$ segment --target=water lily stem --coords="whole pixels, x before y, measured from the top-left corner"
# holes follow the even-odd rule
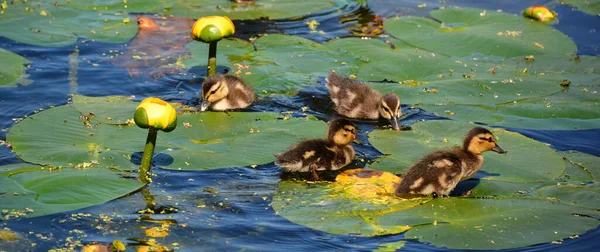
[[[149,126],[149,130],[143,155],[141,165],[139,172],[139,180],[144,183],[149,183],[152,181],[150,167],[155,147],[156,140],[158,129]]]
[[[208,67],[208,76],[212,76],[212,75],[216,74],[216,61],[217,47],[217,43],[216,41],[214,42],[210,42],[209,45]]]

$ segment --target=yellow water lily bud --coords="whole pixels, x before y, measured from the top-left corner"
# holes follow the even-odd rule
[[[228,37],[232,36],[235,32],[235,28],[233,23],[228,17],[224,16],[204,16],[206,17],[199,18],[194,24],[192,28],[192,35],[193,39],[201,41],[205,43],[215,42]]]
[[[523,14],[525,17],[533,19],[542,22],[549,22],[555,19],[557,15],[556,12],[550,10],[543,6],[531,6],[525,10]]]
[[[169,132],[175,129],[177,124],[177,117],[176,110],[168,103],[158,98],[151,97],[145,99],[139,104],[137,108],[134,116],[134,120],[137,125],[142,128],[147,128],[151,127],[167,132]]]

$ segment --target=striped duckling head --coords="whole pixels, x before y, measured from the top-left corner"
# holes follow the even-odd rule
[[[399,119],[401,115],[400,100],[396,94],[392,93],[389,93],[382,97],[380,106],[379,107],[379,112],[381,117],[389,120],[391,124],[393,129],[399,131],[400,129],[400,121]]]
[[[338,118],[333,120],[329,122],[327,133],[327,140],[335,144],[336,145],[341,146],[346,145],[355,140],[356,136],[356,128],[354,124],[350,121],[346,119],[342,118]]]

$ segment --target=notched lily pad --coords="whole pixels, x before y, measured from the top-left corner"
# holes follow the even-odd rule
[[[408,43],[433,52],[454,56],[469,56],[477,53],[489,56],[500,56],[505,57],[546,54],[561,54],[575,52],[577,48],[574,42],[565,35],[546,25],[526,19],[520,16],[506,13],[490,12],[478,9],[458,9],[450,8],[431,12],[432,19],[428,18],[407,16],[396,19],[387,19],[384,24],[385,29],[396,37],[400,38]]]
[[[315,78],[327,76],[330,70],[342,71],[356,64],[358,60],[343,51],[334,50],[327,45],[317,43],[313,41],[295,36],[273,34],[260,37],[253,43],[258,51],[254,51],[251,44],[240,41],[227,41],[223,44],[219,44],[219,50],[218,65],[224,65],[232,69],[232,74],[237,74],[255,89],[256,93],[260,95],[273,93],[286,94],[293,94],[304,87],[316,84]],[[199,45],[195,42],[187,46],[192,54],[191,58],[183,63],[189,68],[199,65],[206,65],[207,45]]]
[[[273,197],[272,206],[276,213],[296,223],[319,230],[336,234],[350,234],[368,236],[393,234],[405,232],[404,237],[425,242],[437,247],[444,247],[452,249],[502,249],[522,247],[563,239],[586,232],[598,225],[598,212],[577,206],[567,206],[543,200],[521,199],[489,199],[456,197],[432,199],[428,197],[409,199],[401,199],[387,193],[400,179],[386,172],[360,169],[344,171],[338,177],[336,182],[328,183],[308,184],[304,182],[288,181],[281,182],[279,189]]]
[[[16,218],[38,216],[74,210],[103,203],[130,193],[144,186],[135,180],[123,178],[119,172],[103,168],[81,169],[46,167],[22,163],[10,165],[0,166],[0,208],[4,220]]]
[[[126,19],[133,20],[130,16],[101,9],[96,10],[88,9],[83,11],[75,8],[71,1],[9,1],[6,8],[0,16],[0,24],[4,28],[0,31],[1,35],[16,41],[43,46],[65,46],[74,43],[80,37],[107,42],[123,43],[131,39],[137,31],[136,22],[125,22]]]
[[[577,206],[598,210],[600,209],[600,185],[593,183],[595,184],[579,185],[567,184],[555,185],[543,187],[535,191],[542,197],[558,203]]]
[[[560,2],[566,4],[576,7],[579,10],[587,13],[592,15],[596,15],[600,14],[600,2],[587,0],[564,0]]]
[[[12,127],[7,137],[17,155],[24,160],[38,164],[67,167],[110,167],[123,170],[134,170],[139,168],[130,161],[132,154],[143,150],[147,132],[130,123],[119,123],[131,118],[137,104],[126,99],[105,97],[101,98],[87,98],[75,96],[72,104],[51,108],[31,116]],[[236,112],[224,113],[208,112],[204,113],[179,115],[178,121],[186,126],[172,132],[158,134],[155,155],[162,154],[170,156],[174,161],[169,164],[164,164],[164,168],[181,169],[209,169],[269,163],[274,160],[273,153],[281,152],[291,145],[303,138],[321,137],[326,128],[325,123],[312,117],[285,119],[278,113],[248,113]]]
[[[14,86],[18,84],[23,85],[27,85],[33,82],[27,78],[29,76],[25,74],[25,68],[24,64],[30,63],[27,59],[9,51],[0,48],[0,56],[3,60],[0,63],[0,87]]]
[[[363,169],[347,170],[337,176],[336,182],[327,182],[315,184],[309,184],[299,181],[282,181],[277,192],[273,197],[272,206],[277,214],[294,222],[311,228],[336,234],[357,234],[367,236],[402,233],[412,227],[407,225],[389,226],[382,228],[383,224],[373,221],[375,217],[417,206],[430,200],[430,198],[401,199],[393,195],[394,187],[401,181],[398,177],[390,173]]]
[[[491,129],[498,140],[498,144],[509,153],[505,156],[492,152],[484,153],[485,160],[482,169],[475,177],[487,180],[526,183],[553,180],[559,177],[565,169],[565,162],[557,153],[544,144],[516,133],[511,132],[501,129]],[[415,124],[412,131],[405,131],[400,133],[381,130],[375,130],[369,134],[369,140],[379,151],[390,155],[383,159],[384,166],[380,166],[378,162],[369,165],[370,168],[398,173],[403,171],[416,162],[420,158],[436,150],[461,145],[465,135],[475,124],[445,120],[419,122]]]
[[[405,233],[405,238],[412,238],[439,247],[444,247],[452,249],[504,249],[522,247],[568,238],[574,235],[581,234],[595,227],[599,222],[595,219],[586,216],[599,216],[596,212],[585,208],[556,204],[546,201],[536,200],[506,199],[500,200],[450,197],[434,200],[417,207],[384,215],[375,219],[385,227],[409,225],[414,227]]]

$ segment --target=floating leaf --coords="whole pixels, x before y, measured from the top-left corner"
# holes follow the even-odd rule
[[[107,9],[115,11],[157,13],[165,15],[183,16],[195,19],[199,17],[212,15],[223,16],[227,16],[232,19],[240,20],[266,18],[271,19],[275,19],[300,16],[330,8],[345,6],[349,1],[340,0],[326,1],[311,0],[307,1],[279,0],[275,2],[265,1],[257,1],[247,4],[237,3],[236,1],[222,0],[201,0],[190,2],[191,1],[181,0],[160,2],[150,1],[133,1],[125,2],[121,0],[111,0],[103,1],[86,0],[74,2],[70,5],[76,8],[84,10],[93,9]]]
[[[537,57],[535,61],[529,61],[520,57],[507,59],[502,62],[503,68],[530,69],[526,75],[510,77],[515,80],[528,82],[533,85],[524,88],[525,93],[517,90],[512,95],[508,92],[492,99],[505,102],[494,105],[487,104],[483,101],[479,104],[474,104],[462,102],[453,102],[456,104],[420,104],[419,106],[429,111],[446,117],[477,122],[481,122],[492,125],[510,127],[544,129],[567,129],[596,128],[600,120],[600,97],[598,93],[600,77],[596,66],[600,63],[600,58],[584,56],[542,55]],[[530,97],[531,91],[536,90],[535,87],[548,87],[546,91],[555,92],[559,87],[560,80],[567,80],[571,83],[568,88],[556,93],[543,97]],[[508,96],[519,99],[508,103],[500,98]],[[545,85],[538,81],[535,76],[540,76],[539,80],[546,79]],[[539,90],[539,96],[544,91]],[[489,98],[489,93],[485,97]]]
[[[584,216],[597,216],[598,214],[587,209],[556,204],[545,201],[514,199],[495,200],[491,199],[457,198],[436,199],[421,206],[384,215],[374,220],[387,227],[410,225],[414,227],[405,233],[405,238],[411,238],[437,246],[453,249],[502,249],[522,247],[564,239],[577,234],[581,234],[599,225],[598,220]]]
[[[45,46],[62,46],[72,44],[80,37],[107,42],[121,43],[131,40],[138,30],[136,22],[124,22],[128,19],[135,19],[128,13],[155,13],[166,15],[183,16],[194,19],[204,16],[216,15],[227,16],[233,19],[250,19],[267,18],[272,19],[299,16],[327,9],[345,6],[348,2],[343,0],[325,1],[300,1],[284,0],[275,2],[259,1],[252,4],[239,4],[234,1],[222,0],[206,0],[190,2],[185,0],[161,2],[149,1],[132,1],[128,2],[120,0],[96,1],[92,0],[72,1],[16,1],[7,5],[0,17],[0,24],[3,28],[0,35],[18,41],[30,44]]]
[[[588,181],[598,182],[600,179],[600,157],[588,154],[577,152],[565,152],[561,153],[570,163],[590,176],[591,176],[591,180],[581,181],[582,182],[590,182]]]
[[[558,54],[571,53],[577,50],[576,45],[564,34],[549,26],[529,20],[517,15],[495,12],[489,12],[485,15],[481,15],[482,10],[474,9],[444,9],[431,12],[431,18],[405,16],[397,19],[387,19],[384,24],[385,29],[396,37],[401,38],[408,43],[433,52],[462,57],[477,54],[482,54],[488,56],[501,56],[505,57],[546,54]]]
[[[80,37],[107,42],[123,43],[131,39],[137,31],[137,25],[133,23],[122,23],[123,14],[104,10],[103,8],[82,10],[73,8],[73,4],[67,3],[59,3],[58,6],[54,6],[54,2],[46,1],[16,1],[8,6],[0,18],[0,24],[4,28],[0,31],[0,35],[11,39],[17,41],[35,45],[48,46],[65,46],[73,43]],[[45,10],[46,15],[39,15],[42,10]]]
[[[0,48],[0,56],[3,60],[0,63],[0,87],[7,86],[13,86],[17,84],[26,85],[31,83],[32,81],[27,79],[27,75],[25,73],[25,68],[24,64],[29,63],[27,59],[20,56],[11,52]]]
[[[302,182],[286,181],[281,182],[279,189],[273,197],[272,206],[276,213],[296,223],[319,230],[336,234],[348,234],[369,236],[394,234],[406,231],[405,237],[429,243],[434,246],[455,249],[503,249],[521,247],[567,238],[573,235],[584,233],[598,225],[598,220],[586,216],[597,217],[599,213],[581,207],[561,205],[542,200],[465,198],[455,197],[433,199],[426,197],[407,200],[384,193],[357,196],[357,188],[371,192],[380,190],[387,186],[391,186],[400,179],[386,181],[374,178],[388,173],[358,169],[344,172],[340,176],[357,177],[354,184],[349,184],[339,180],[335,182],[309,185]]]
[[[553,180],[560,176],[565,171],[565,163],[557,153],[544,144],[523,136],[519,134],[500,129],[491,129],[495,136],[499,139],[498,144],[509,153],[505,156],[492,152],[484,153],[485,160],[481,170],[476,176],[482,179],[509,182],[526,183]],[[382,130],[375,130],[369,134],[369,140],[373,146],[382,152],[390,155],[383,160],[390,159],[382,166],[376,162],[370,165],[370,168],[398,173],[403,171],[413,164],[420,158],[436,150],[461,145],[465,134],[476,124],[464,123],[444,120],[426,121],[415,124],[412,131],[405,131],[400,133]]]
[[[358,234],[368,236],[399,233],[411,228],[407,225],[390,226],[386,225],[386,228],[382,228],[383,224],[372,220],[377,216],[391,212],[405,209],[419,205],[431,198],[418,198],[406,200],[395,197],[386,187],[390,187],[399,182],[399,178],[388,173],[357,169],[344,172],[340,176],[346,177],[342,182],[322,183],[311,185],[304,182],[288,181],[282,181],[277,192],[273,197],[272,206],[276,213],[294,222],[311,228],[336,234]],[[366,194],[357,195],[357,192],[366,191]],[[346,183],[351,180],[357,183]]]
[[[357,60],[350,56],[345,51],[333,50],[326,45],[320,44],[310,40],[294,36],[280,35],[274,35],[262,36],[254,42],[257,50],[255,53],[251,44],[237,41],[223,41],[224,45],[219,44],[219,50],[218,65],[224,65],[230,67],[234,73],[240,68],[240,76],[260,94],[269,93],[280,93],[293,94],[300,89],[309,85],[314,85],[316,77],[327,76],[330,70],[339,70],[349,68],[349,65],[354,65]],[[188,45],[192,54],[191,59],[183,63],[188,67],[199,65],[206,65],[206,45]],[[242,65],[250,68],[241,70]],[[227,49],[220,48],[225,46]]]
[[[117,124],[125,119],[128,113],[132,118],[136,103],[114,98],[84,99],[76,96],[73,101],[80,101],[71,105],[61,106],[45,110],[28,118],[12,127],[6,139],[13,144],[13,150],[19,157],[32,163],[56,166],[75,167],[112,167],[124,170],[133,170],[139,168],[130,161],[131,154],[142,151],[146,137],[145,130],[126,124]],[[179,123],[188,123],[188,127],[179,127],[173,132],[158,135],[155,154],[163,153],[173,158],[171,164],[161,164],[164,168],[181,169],[208,169],[268,163],[274,160],[273,154],[282,151],[302,138],[321,137],[325,134],[326,126],[324,122],[318,121],[314,118],[282,120],[282,116],[276,113],[250,113],[232,112],[227,114],[220,112],[185,114],[178,117]]]
[[[592,15],[596,15],[600,14],[600,2],[587,0],[564,0],[560,2],[566,4],[576,7],[579,10],[587,13]]]
[[[102,168],[84,169],[60,168],[41,167],[36,165],[22,163],[10,165],[0,166],[0,209],[7,211],[8,215],[3,214],[3,218],[7,219],[19,217],[32,217],[74,210],[103,203],[130,193],[144,186],[135,180],[122,178],[119,173],[112,170]]]
[[[543,187],[535,191],[543,197],[551,200],[556,201],[562,204],[571,205],[589,208],[597,210],[600,209],[600,185],[596,184],[580,185],[565,184],[561,185],[555,185]]]

